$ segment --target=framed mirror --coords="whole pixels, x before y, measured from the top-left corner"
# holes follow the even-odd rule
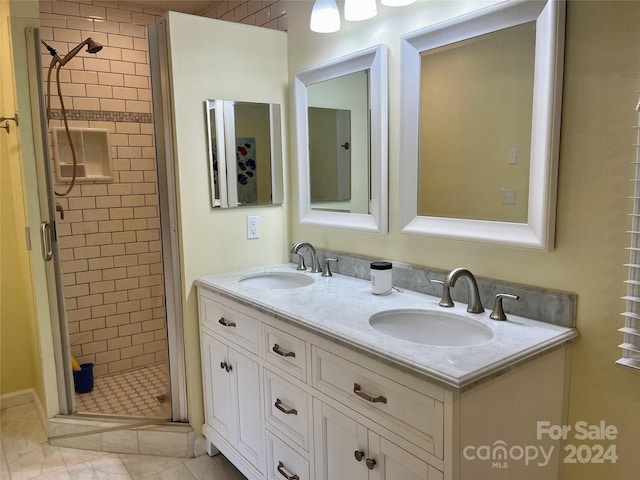
[[[401,126],[401,224],[403,233],[424,235],[544,250],[553,249],[564,38],[565,0],[527,1],[513,0],[403,36],[401,42],[402,83]]]
[[[385,46],[376,46],[296,73],[294,77],[295,115],[297,137],[299,220],[302,224],[384,233],[388,231],[388,111],[387,88],[387,51]]]
[[[211,206],[222,208],[262,205],[281,204],[283,200],[282,149],[282,140],[280,106],[276,104],[219,100],[205,100],[206,113],[211,197]]]

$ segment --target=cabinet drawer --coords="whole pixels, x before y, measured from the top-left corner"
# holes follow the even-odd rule
[[[302,381],[306,381],[307,369],[307,343],[299,338],[275,328],[268,324],[264,324],[265,359],[271,364],[279,368]]]
[[[265,368],[265,409],[267,422],[289,439],[297,444],[305,450],[309,451],[309,397],[307,393]]]
[[[200,321],[202,326],[221,335],[240,346],[253,353],[258,353],[257,344],[259,326],[259,322],[254,318],[247,314],[220,302],[219,298],[208,292],[200,290],[199,295]]]
[[[285,480],[289,479],[300,480],[310,480],[309,468],[309,464],[307,460],[295,452],[283,442],[270,432],[268,434],[268,465],[267,480]]]
[[[443,403],[415,390],[353,363],[341,357],[314,346],[312,351],[313,361],[313,386],[328,395],[344,401],[359,412],[377,421],[386,420],[387,426],[421,448],[442,458],[444,420]],[[371,360],[372,368],[375,368],[375,361]]]

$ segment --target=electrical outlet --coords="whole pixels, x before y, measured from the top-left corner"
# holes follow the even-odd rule
[[[256,239],[260,238],[260,221],[259,216],[255,215],[247,215],[247,239]]]
[[[507,205],[515,205],[516,203],[516,190],[512,189],[503,189],[501,190],[502,200],[502,204]]]

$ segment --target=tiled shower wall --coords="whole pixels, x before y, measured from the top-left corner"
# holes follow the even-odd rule
[[[105,47],[96,55],[82,52],[61,69],[60,79],[70,127],[109,129],[115,181],[108,183],[77,183],[68,196],[55,198],[64,210],[65,218],[57,220],[66,307],[72,354],[81,363],[94,363],[96,377],[167,360],[167,347],[155,153],[151,107],[150,74],[146,25],[156,22],[162,13],[150,9],[96,0],[40,0],[41,38],[63,55],[89,36]],[[286,31],[286,0],[215,1],[201,16]],[[62,126],[61,106],[52,81],[50,128]],[[50,56],[42,47],[43,78],[46,79]],[[55,191],[66,191],[66,184],[55,184]]]
[[[64,284],[64,291],[72,353],[80,363],[94,363],[96,377],[167,360],[167,346],[156,166],[151,105],[150,74],[146,24],[157,22],[157,12],[96,1],[68,1],[44,0],[40,2],[41,22],[41,38],[55,48],[61,57],[88,36],[105,46],[96,56],[82,52],[62,68],[60,78],[70,126],[109,129],[114,172],[113,183],[77,183],[68,196],[55,198],[64,210],[64,221],[56,217]],[[50,127],[62,126],[60,104],[52,81],[51,116]],[[51,58],[43,47],[44,80]],[[67,185],[54,183],[55,191],[65,192]]]
[[[283,31],[287,31],[286,10],[286,0],[246,0],[244,1],[223,1],[213,2],[213,5],[201,15],[206,17],[274,29]]]

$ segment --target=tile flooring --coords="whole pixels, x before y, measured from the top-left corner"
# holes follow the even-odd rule
[[[169,374],[167,362],[164,362],[107,376],[95,377],[93,390],[89,393],[75,394],[76,412],[81,413],[101,414],[121,416],[141,416],[159,418],[171,418],[171,408],[169,394]]]
[[[159,480],[247,480],[221,455],[211,457],[204,455],[193,459],[127,454],[116,454],[50,446],[33,403],[2,409],[0,416],[0,480],[136,480],[140,479]]]

